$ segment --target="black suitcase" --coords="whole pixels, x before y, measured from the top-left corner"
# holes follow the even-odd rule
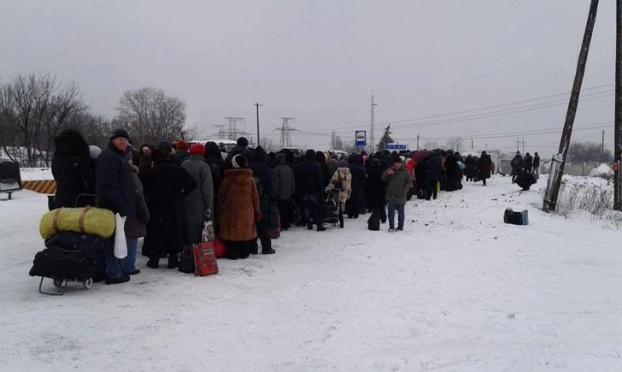
[[[96,269],[92,258],[86,257],[76,251],[66,250],[56,247],[44,249],[36,254],[31,268],[29,274],[31,276],[40,276],[41,280],[39,286],[40,293],[44,294],[59,295],[63,294],[67,286],[68,281],[75,281],[82,282],[85,288],[90,288],[96,275]],[[46,292],[42,290],[42,283],[45,278],[52,278],[56,287],[62,290],[59,292]]]

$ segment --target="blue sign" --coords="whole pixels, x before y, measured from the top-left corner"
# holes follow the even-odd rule
[[[400,151],[404,151],[408,150],[408,145],[406,144],[393,143],[389,143],[388,145],[387,143],[386,149],[389,151],[395,151],[399,152]]]
[[[366,145],[366,131],[364,130],[357,130],[355,133],[355,145],[358,147],[365,147]]]

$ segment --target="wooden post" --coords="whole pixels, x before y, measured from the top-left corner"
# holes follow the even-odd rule
[[[599,0],[592,0],[589,11],[587,23],[581,48],[578,60],[577,68],[563,130],[558,153],[553,159],[543,205],[543,211],[548,212],[555,211],[562,179],[565,164],[579,101],[584,74],[587,61],[598,8]]]

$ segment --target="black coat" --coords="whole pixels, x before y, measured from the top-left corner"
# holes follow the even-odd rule
[[[52,173],[57,186],[56,194],[54,198],[54,207],[74,207],[78,195],[88,193],[94,193],[92,181],[94,178],[89,165],[89,150],[87,144],[78,132],[70,131],[65,131],[54,138],[55,150],[52,162]]]
[[[384,168],[379,160],[373,159],[373,164],[369,166],[366,187],[366,193],[368,205],[371,210],[379,210],[383,208],[385,204],[386,184],[382,179],[382,175],[384,171]]]
[[[539,168],[540,163],[540,159],[539,155],[535,155],[533,159],[533,168]]]
[[[321,166],[317,161],[311,160],[305,160],[296,167],[295,171],[296,185],[296,189],[301,195],[312,194],[322,194],[324,189],[324,181]]]
[[[423,163],[424,171],[424,175],[426,183],[431,182],[435,183],[439,181],[441,177],[442,172],[442,168],[439,159],[436,155],[430,155],[425,159]]]
[[[157,252],[177,253],[182,249],[184,225],[183,198],[196,188],[196,182],[187,171],[170,160],[158,161],[152,170],[144,176],[144,191],[147,196],[151,216],[147,229],[147,234],[152,249]]]
[[[366,171],[362,164],[356,162],[354,163],[350,163],[349,166],[350,172],[352,176],[351,189],[352,189],[351,193],[350,200],[361,201],[364,199],[364,191],[366,187],[367,180],[367,176]]]
[[[131,177],[128,161],[125,159],[125,155],[120,153],[111,143],[108,147],[100,156],[97,161],[96,172],[97,172],[96,183],[97,194],[99,197],[99,206],[120,214],[122,216],[135,215],[135,190],[134,183]]]
[[[530,154],[526,154],[524,158],[523,159],[523,167],[526,171],[530,172],[533,164],[533,159]]]
[[[480,178],[485,179],[487,179],[491,177],[491,161],[490,157],[488,155],[480,157],[478,164]]]

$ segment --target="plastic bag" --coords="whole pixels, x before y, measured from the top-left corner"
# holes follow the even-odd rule
[[[114,253],[115,258],[122,259],[127,257],[127,244],[124,229],[126,217],[121,217],[118,213],[115,216],[115,223],[116,221],[115,230]]]

